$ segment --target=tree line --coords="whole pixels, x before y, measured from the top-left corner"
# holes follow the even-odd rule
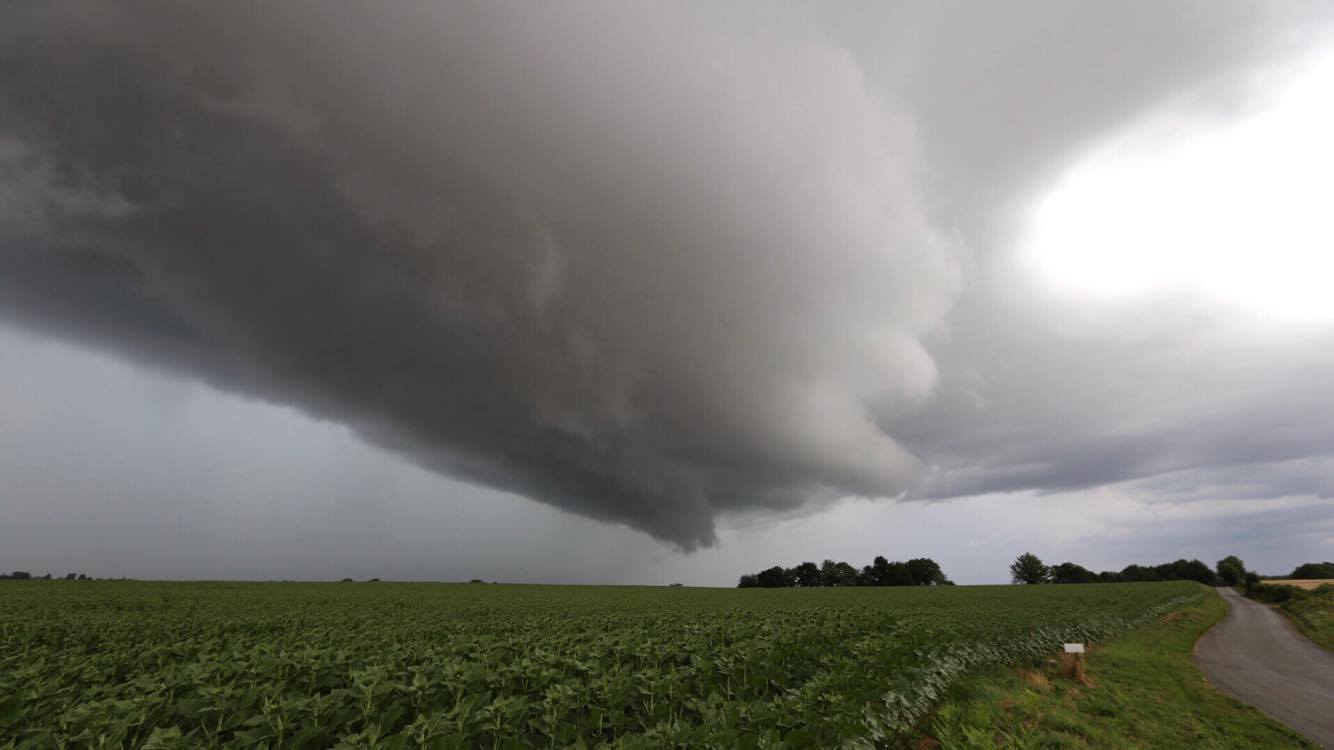
[[[0,580],[56,580],[51,573],[47,573],[41,576],[36,576],[29,572],[25,571],[14,571],[10,573],[0,573]],[[60,580],[79,581],[104,580],[90,577],[82,573],[68,573]],[[124,578],[116,580],[129,580]]]
[[[1263,577],[1247,569],[1241,559],[1234,555],[1229,555],[1218,561],[1213,569],[1197,559],[1188,560],[1182,559],[1154,566],[1130,565],[1120,571],[1106,571],[1095,573],[1075,563],[1067,562],[1048,567],[1033,553],[1023,553],[1010,566],[1011,580],[1015,583],[1031,584],[1046,583],[1086,583],[1190,580],[1213,586],[1245,586],[1250,590],[1262,584]],[[1286,579],[1334,579],[1334,562],[1299,564]]]
[[[1334,579],[1334,562],[1324,561],[1325,562],[1301,564],[1286,578],[1293,579],[1313,580],[1330,579]]]
[[[1198,559],[1187,560],[1183,559],[1157,565],[1129,565],[1119,571],[1094,572],[1074,562],[1064,562],[1054,566],[1045,565],[1036,555],[1026,552],[1015,559],[1009,569],[1012,582],[1019,584],[1041,584],[1045,583],[1068,584],[1191,580],[1215,587],[1225,581],[1222,571],[1226,568],[1231,577],[1232,569],[1224,564],[1237,558],[1231,556],[1218,562],[1217,571]],[[1240,576],[1244,577],[1245,573],[1243,566]]]
[[[826,559],[819,565],[808,561],[792,567],[774,566],[758,573],[741,575],[737,588],[828,587],[876,586],[910,586],[953,585],[935,561],[929,558],[917,558],[906,561],[888,561],[884,556],[876,556],[871,564],[858,569],[846,562]]]
[[[1303,563],[1296,567],[1290,575],[1261,575],[1246,569],[1241,560],[1232,556],[1218,562],[1219,567],[1227,560],[1233,561],[1233,581],[1229,581],[1229,586],[1237,586],[1244,582],[1247,597],[1275,605],[1295,599],[1301,600],[1310,597],[1314,593],[1283,584],[1283,579],[1290,578],[1299,581],[1334,578],[1334,562]]]

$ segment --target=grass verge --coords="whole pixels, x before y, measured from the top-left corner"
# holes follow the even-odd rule
[[[1053,664],[1035,665],[1029,668],[999,668],[960,679],[908,747],[914,748],[1314,748],[1318,747],[1252,708],[1211,689],[1192,661],[1194,641],[1226,613],[1226,604],[1211,588],[1206,596],[1120,638],[1092,648],[1088,657],[1087,686],[1056,675]]]
[[[1287,615],[1300,631],[1314,642],[1328,650],[1334,651],[1334,585],[1327,585],[1304,592],[1298,596],[1281,603],[1278,608]]]

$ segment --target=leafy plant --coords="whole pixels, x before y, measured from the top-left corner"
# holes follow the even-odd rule
[[[899,736],[931,709],[957,677],[982,666],[1041,658],[1063,641],[1098,641],[1200,593],[1195,584],[1121,584],[1093,587],[849,587],[761,590],[519,586],[381,583],[375,586],[279,583],[13,582],[0,592],[0,748],[127,747],[277,748],[746,747],[871,747]]]

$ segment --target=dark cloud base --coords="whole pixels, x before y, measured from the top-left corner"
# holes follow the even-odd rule
[[[1043,2],[989,11],[971,3],[833,5],[782,28],[775,4],[657,8],[643,5],[402,3],[389,15],[379,7],[318,4],[8,3],[0,11],[0,317],[354,427],[358,434],[434,470],[647,532],[687,550],[714,543],[716,517],[786,518],[846,495],[943,499],[1000,492],[1058,492],[1127,482],[1163,501],[1331,494],[1334,347],[1328,328],[1288,334],[1168,295],[1117,308],[1059,302],[1013,267],[1027,208],[1085,147],[1155,108],[1225,123],[1251,105],[1272,61],[1303,53],[1334,28],[1328,3],[1209,2],[1097,5]],[[825,39],[834,28],[858,58]]]
[[[714,542],[714,516],[728,511],[788,510],[842,494],[895,495],[909,484],[916,464],[872,419],[873,404],[922,397],[935,374],[919,340],[947,311],[958,284],[957,252],[921,216],[910,180],[915,151],[909,127],[871,101],[854,69],[838,51],[790,39],[724,37],[684,14],[576,5],[518,13],[493,4],[401,5],[392,15],[367,6],[239,3],[221,7],[118,3],[6,6],[0,21],[0,193],[8,197],[0,239],[0,309],[7,318],[354,425],[363,436],[450,475],[518,492],[587,516],[631,525],[687,549]]]

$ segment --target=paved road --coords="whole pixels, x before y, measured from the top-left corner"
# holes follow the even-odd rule
[[[1334,748],[1334,656],[1300,634],[1283,615],[1225,588],[1218,590],[1231,605],[1227,616],[1199,640],[1195,648],[1195,660],[1210,683],[1222,691],[1258,708],[1327,748]]]

